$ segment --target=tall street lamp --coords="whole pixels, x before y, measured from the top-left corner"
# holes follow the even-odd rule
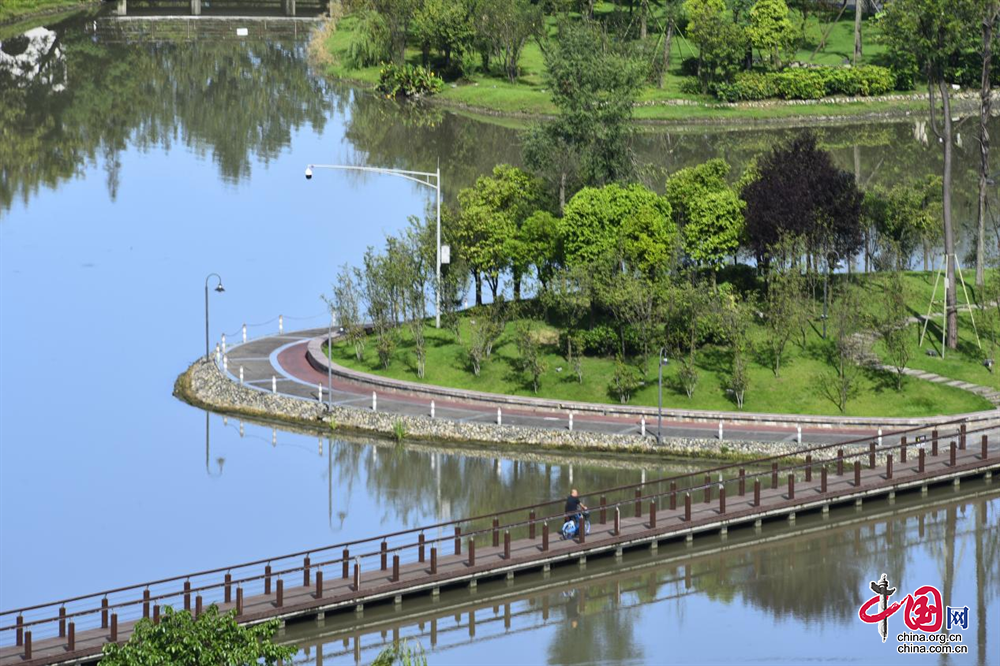
[[[209,343],[209,281],[213,276],[217,278],[218,282],[214,290],[220,293],[225,291],[223,286],[221,277],[215,273],[211,273],[206,277],[205,282],[205,356],[207,360],[210,356]]]
[[[436,172],[427,172],[389,168],[343,165],[309,164],[305,170],[305,176],[308,181],[312,179],[314,169],[327,169],[369,172],[397,176],[434,189],[436,193],[436,261],[435,306],[435,327],[440,329],[440,289],[442,257],[441,232],[441,177],[439,164]]]
[[[657,438],[657,445],[661,445],[662,435],[662,371],[663,367],[669,364],[669,360],[666,355],[665,348],[661,348],[659,353],[658,364],[658,415]]]

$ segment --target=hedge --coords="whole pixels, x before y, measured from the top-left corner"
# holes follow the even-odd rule
[[[869,96],[882,95],[892,91],[896,82],[895,76],[890,69],[874,65],[866,65],[859,67],[827,67],[787,69],[779,72],[744,72],[737,74],[731,82],[715,84],[715,94],[719,99],[729,102],[762,100],[771,98],[792,99],[819,99],[830,95]]]

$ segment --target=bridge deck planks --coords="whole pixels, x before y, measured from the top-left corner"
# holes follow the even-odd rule
[[[729,494],[725,515],[719,513],[718,488],[713,488],[711,503],[704,503],[702,489],[692,492],[692,521],[684,521],[684,491],[678,490],[677,510],[668,510],[669,494],[658,496],[657,529],[649,528],[649,500],[643,500],[642,518],[633,517],[632,500],[622,505],[621,536],[613,535],[613,509],[609,510],[607,525],[597,523],[599,509],[591,508],[592,529],[584,544],[561,538],[558,532],[559,518],[549,521],[552,526],[548,552],[541,552],[541,526],[535,539],[512,539],[510,560],[503,559],[503,547],[492,547],[490,532],[476,534],[476,566],[468,566],[468,535],[462,535],[462,555],[454,555],[451,536],[439,541],[438,573],[431,577],[429,567],[430,543],[427,547],[428,561],[400,563],[399,582],[391,581],[391,551],[386,571],[378,570],[376,558],[366,558],[377,567],[362,570],[360,591],[353,590],[353,580],[340,578],[341,563],[324,567],[324,591],[322,599],[315,596],[315,586],[292,585],[284,590],[283,607],[276,606],[275,594],[245,596],[242,622],[253,622],[275,617],[292,617],[331,606],[351,605],[412,592],[422,587],[443,586],[519,568],[537,566],[546,561],[581,556],[629,542],[655,537],[664,538],[701,527],[741,524],[767,514],[788,513],[813,504],[839,500],[860,493],[884,493],[899,485],[921,482],[931,483],[955,473],[969,474],[1000,465],[995,447],[991,447],[990,460],[982,461],[979,446],[957,451],[955,467],[950,466],[947,442],[943,442],[938,457],[932,457],[928,447],[924,474],[917,474],[919,445],[910,444],[907,463],[894,462],[893,480],[886,480],[885,463],[869,470],[867,456],[862,457],[861,486],[854,486],[853,460],[845,460],[844,475],[838,476],[830,463],[827,493],[821,494],[818,462],[810,483],[802,480],[802,470],[797,471],[794,500],[787,499],[787,470],[779,470],[779,486],[772,490],[769,473],[761,476],[761,507],[753,507],[753,481],[748,478],[746,495]],[[23,660],[23,648],[8,646],[0,648],[0,664],[50,664],[96,654],[109,638],[109,629],[80,630],[76,636],[76,650],[70,655],[64,638],[34,639],[32,661]],[[119,642],[129,640],[135,621],[125,621],[118,624]],[[234,603],[218,604],[223,612],[235,607]],[[416,557],[414,549],[407,549],[408,557]],[[735,486],[732,478],[728,478],[727,488]],[[301,573],[296,573],[297,583],[301,583]]]

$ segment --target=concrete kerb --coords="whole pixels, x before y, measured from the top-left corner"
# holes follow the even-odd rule
[[[430,399],[441,398],[465,402],[512,406],[546,413],[563,412],[655,419],[658,415],[656,408],[564,401],[463,390],[392,379],[346,368],[329,360],[321,349],[327,336],[319,336],[309,340],[307,347],[307,360],[313,368],[322,373],[330,372],[340,379],[369,389],[376,388],[402,394]],[[800,425],[815,428],[902,428],[945,423],[963,419],[971,423],[1000,422],[1000,409],[962,414],[918,418],[879,418],[797,415],[669,409],[664,411],[664,420],[703,423],[719,423],[793,427]],[[334,341],[340,337],[335,334]]]

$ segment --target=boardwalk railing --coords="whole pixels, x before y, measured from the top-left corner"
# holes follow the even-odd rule
[[[248,562],[191,573],[0,612],[0,645],[18,645],[30,651],[31,640],[60,637],[72,652],[75,633],[98,628],[108,630],[108,640],[118,641],[118,623],[147,618],[158,621],[162,607],[169,605],[199,613],[213,602],[234,609],[243,622],[264,619],[243,611],[243,596],[274,595],[276,608],[282,608],[285,583],[314,588],[321,599],[324,579],[354,579],[354,589],[360,592],[362,571],[389,571],[396,581],[401,564],[429,561],[430,573],[435,574],[438,555],[463,555],[474,565],[476,544],[503,548],[508,558],[511,538],[541,539],[541,551],[547,551],[549,538],[557,535],[567,515],[562,512],[562,499],[461,519],[457,519]],[[949,456],[953,467],[957,450],[980,446],[982,459],[990,457],[987,434],[995,425],[969,430],[965,422],[958,420],[930,427],[914,427],[878,436],[804,448],[796,451],[598,491],[587,491],[585,495],[599,499],[590,509],[591,521],[603,525],[613,521],[617,535],[619,519],[647,514],[651,529],[656,527],[656,508],[675,510],[680,502],[689,521],[693,502],[718,503],[719,514],[726,515],[726,497],[754,495],[754,506],[759,506],[761,488],[787,487],[788,498],[793,500],[796,481],[812,482],[817,473],[825,492],[827,475],[835,475],[842,483],[845,475],[854,474],[854,485],[861,485],[861,469],[885,465],[886,478],[891,479],[894,461],[904,464],[911,455],[920,461],[916,472],[922,472],[925,457]],[[585,530],[580,530],[576,539],[586,541]]]

